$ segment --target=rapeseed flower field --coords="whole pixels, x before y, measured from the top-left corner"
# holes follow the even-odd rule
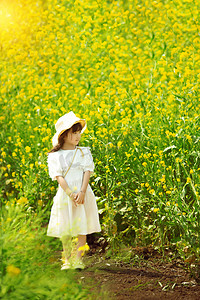
[[[198,13],[200,9],[200,2],[196,0],[145,0],[120,1],[114,0],[75,0],[21,0],[13,1],[0,1],[0,39],[1,89],[0,93],[1,107],[1,197],[2,205],[7,205],[11,202],[34,210],[48,208],[46,218],[48,218],[56,186],[49,179],[47,167],[47,153],[52,148],[51,139],[55,132],[54,124],[60,116],[72,110],[79,116],[87,120],[88,126],[82,137],[81,145],[90,146],[94,157],[95,172],[91,180],[91,185],[96,194],[104,233],[110,241],[122,239],[131,244],[165,246],[172,247],[184,258],[195,257],[193,261],[199,258],[200,248],[199,188],[200,170],[199,134],[200,128],[199,116],[200,106],[199,98],[200,66],[200,27]],[[9,272],[16,273],[20,271],[11,266]]]

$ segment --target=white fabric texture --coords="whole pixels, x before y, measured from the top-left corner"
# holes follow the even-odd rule
[[[100,232],[101,230],[99,220],[98,210],[95,196],[89,184],[86,191],[84,204],[80,204],[76,208],[70,198],[59,185],[57,192],[53,200],[53,205],[51,209],[51,213],[47,231],[47,235],[60,238],[66,235],[74,236],[90,234],[94,232]],[[60,150],[56,152],[48,154],[48,162],[49,174],[52,180],[56,180],[56,176],[64,176],[70,165],[73,159],[73,162],[68,172],[65,177],[66,182],[71,190],[77,192],[81,189],[84,172],[88,170],[92,172],[94,171],[94,165],[91,153],[89,147],[78,147],[77,151],[75,150]]]

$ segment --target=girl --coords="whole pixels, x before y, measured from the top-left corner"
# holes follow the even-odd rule
[[[60,238],[63,245],[63,257],[64,261],[61,270],[72,268],[85,268],[81,259],[86,241],[86,235],[95,232],[100,232],[101,230],[99,220],[98,211],[94,194],[89,184],[90,175],[94,168],[94,164],[90,150],[86,147],[78,147],[82,132],[86,129],[86,123],[84,119],[80,119],[71,111],[60,118],[55,125],[56,133],[52,139],[54,148],[48,153],[48,160],[49,174],[52,180],[58,180],[59,186],[56,195],[53,200],[53,205],[51,211],[50,220],[48,226],[47,235]],[[74,266],[70,260],[71,252],[71,237],[77,236],[78,238],[76,258],[76,262]]]

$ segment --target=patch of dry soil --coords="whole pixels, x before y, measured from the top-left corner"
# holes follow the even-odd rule
[[[139,300],[160,300],[169,299],[178,300],[182,299],[193,300],[200,300],[200,285],[196,282],[184,268],[184,265],[180,262],[182,261],[166,262],[159,258],[151,257],[146,261],[142,259],[136,263],[120,263],[113,260],[101,259],[98,261],[93,261],[89,262],[88,267],[78,274],[79,279],[87,286],[91,286],[91,290],[96,290],[96,299],[105,299],[126,300],[130,299]]]

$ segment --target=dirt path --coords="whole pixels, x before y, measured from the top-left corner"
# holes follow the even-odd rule
[[[91,289],[96,289],[97,293],[95,299],[107,299],[126,300],[130,299],[141,300],[173,299],[174,300],[185,299],[200,300],[200,287],[195,280],[190,277],[189,273],[185,270],[180,262],[165,263],[160,259],[155,259],[153,258],[132,264],[118,263],[112,260],[106,260],[102,258],[97,262],[92,259],[89,263],[87,268],[78,274],[79,279],[87,286],[91,286]]]

